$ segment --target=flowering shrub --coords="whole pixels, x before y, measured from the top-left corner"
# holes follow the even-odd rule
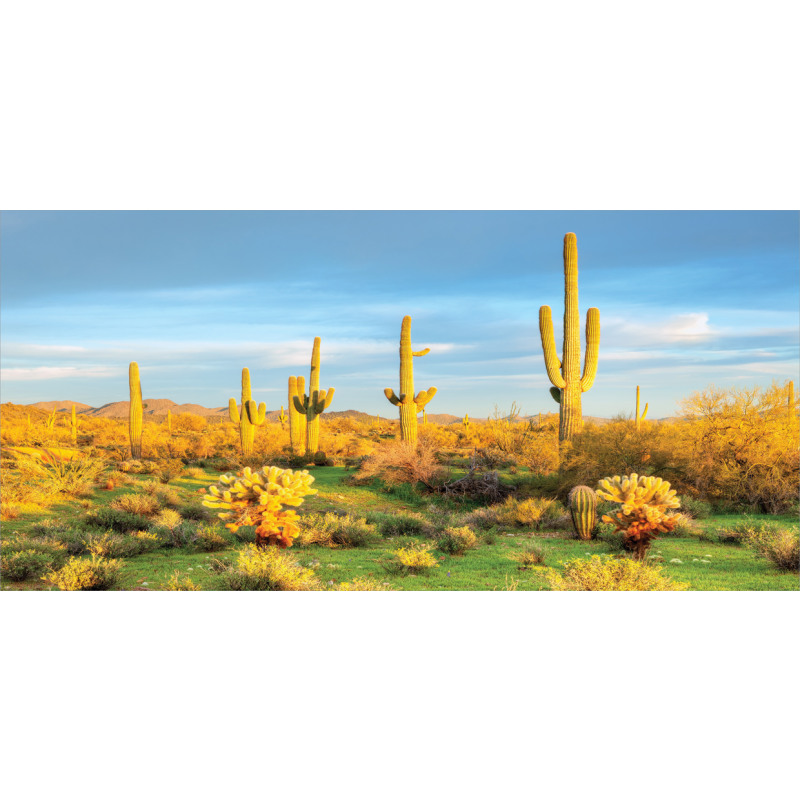
[[[321,589],[321,585],[313,570],[303,567],[289,554],[273,548],[262,548],[252,545],[247,545],[238,553],[236,566],[224,567],[222,574],[223,579],[228,588],[239,591],[304,591]]]
[[[680,504],[675,491],[670,488],[670,483],[657,477],[640,476],[633,472],[630,476],[607,478],[602,479],[598,485],[597,493],[600,498],[621,504],[621,509],[612,515],[604,514],[601,521],[613,524],[616,530],[623,531],[623,549],[633,553],[636,559],[643,559],[651,542],[660,533],[671,531],[675,524],[674,518],[667,514],[667,509],[678,508]]]
[[[219,519],[229,520],[225,526],[234,533],[242,526],[254,525],[256,529],[256,546],[263,547],[269,544],[275,544],[280,548],[290,547],[299,533],[298,516],[295,511],[284,506],[300,506],[305,496],[315,494],[317,490],[310,488],[314,478],[306,471],[294,472],[289,469],[283,470],[273,466],[254,472],[248,467],[235,474],[221,476],[218,483],[209,487],[210,496],[203,501],[203,505],[213,509],[226,509],[218,512]]]
[[[600,557],[595,555],[588,559],[579,558],[565,562],[563,574],[551,569],[548,573],[548,580],[552,589],[558,591],[665,591],[686,590],[689,585],[673,582],[661,573],[661,568],[640,561],[623,558]]]
[[[438,563],[435,556],[431,553],[432,543],[414,543],[393,552],[395,559],[394,565],[392,565],[397,571],[413,575],[422,574],[433,568],[438,567]]]
[[[440,551],[453,555],[461,555],[477,545],[477,538],[474,532],[467,526],[459,527],[447,527],[438,539],[437,546]]]
[[[121,564],[118,560],[110,560],[93,554],[91,560],[73,557],[59,570],[52,570],[42,579],[63,591],[104,590],[111,589],[116,584]]]

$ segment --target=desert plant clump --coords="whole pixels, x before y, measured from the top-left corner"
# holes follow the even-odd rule
[[[167,582],[163,585],[162,589],[169,591],[200,591],[201,587],[195,584],[189,576],[182,576],[177,571],[172,574]]]
[[[109,528],[121,533],[149,529],[153,523],[149,518],[142,515],[107,507],[95,507],[87,512],[85,519],[86,524],[95,527],[105,529]]]
[[[436,548],[443,552],[452,555],[463,555],[466,551],[475,547],[477,543],[477,538],[472,529],[467,526],[459,527],[447,527],[437,538]]]
[[[381,447],[364,459],[355,477],[356,482],[365,483],[377,478],[389,486],[395,486],[399,484],[421,485],[429,491],[434,491],[444,486],[450,477],[450,471],[439,462],[434,446],[425,440],[417,442],[391,442]]]
[[[154,468],[153,473],[162,484],[167,484],[175,478],[181,476],[184,470],[183,462],[179,459],[165,459],[158,462]]]
[[[427,573],[430,569],[438,567],[438,561],[431,551],[433,547],[432,543],[415,542],[393,552],[393,561],[385,566],[389,571],[407,575],[419,575]]]
[[[114,499],[110,505],[112,509],[144,516],[150,516],[156,513],[161,509],[157,497],[146,494],[131,494],[123,494]]]
[[[546,561],[546,553],[544,549],[537,544],[531,544],[523,550],[508,556],[518,563],[520,569],[528,569],[537,566],[544,566]]]
[[[219,519],[230,520],[225,526],[234,533],[242,526],[255,525],[256,546],[275,544],[279,547],[290,547],[299,533],[298,516],[295,511],[284,506],[301,506],[305,496],[316,494],[317,490],[311,488],[314,478],[306,471],[295,472],[271,466],[256,472],[247,467],[235,475],[222,475],[218,483],[209,487],[209,494],[203,502],[205,506],[217,510]]]
[[[88,559],[72,556],[64,566],[57,570],[52,570],[42,578],[48,583],[62,591],[109,590],[116,586],[121,565],[120,561],[93,555]]]
[[[727,534],[727,541],[738,541],[769,559],[781,570],[797,572],[800,568],[800,530],[795,526],[789,527],[774,522],[757,520],[746,517],[735,525],[717,532],[716,537],[721,542]]]
[[[283,552],[277,548],[248,545],[238,553],[236,564],[228,567],[221,572],[223,582],[227,588],[237,591],[301,591],[318,590],[322,588],[319,580],[313,570],[303,567],[288,553]]]
[[[65,546],[59,542],[43,538],[20,535],[9,538],[4,537],[0,543],[0,578],[4,581],[21,581],[39,577],[44,574],[47,570],[59,567],[65,562],[68,554]]]
[[[224,537],[211,525],[202,525],[195,530],[193,539],[191,543],[194,548],[202,552],[214,552],[225,548],[229,546],[229,541]]]
[[[674,582],[662,574],[661,567],[650,565],[640,560],[595,555],[588,559],[574,559],[563,563],[563,574],[553,569],[549,570],[547,576],[551,589],[558,591],[671,591],[686,590],[689,585]]]
[[[391,590],[390,584],[380,582],[372,578],[366,577],[357,577],[339,584],[335,588],[336,591],[384,591]]]
[[[633,553],[635,558],[640,560],[644,559],[651,542],[660,533],[671,531],[675,524],[667,510],[678,508],[680,504],[675,491],[670,488],[670,484],[660,478],[643,476],[633,473],[629,476],[606,478],[599,482],[597,493],[600,498],[621,504],[621,509],[613,515],[605,515],[602,521],[614,524],[615,528],[623,532],[623,546],[626,551]]]
[[[364,547],[377,536],[376,526],[367,522],[366,519],[346,514],[342,515],[328,512],[322,515],[308,515],[303,517],[298,542],[304,545],[316,544],[332,548],[341,547]]]
[[[694,519],[705,519],[711,516],[712,512],[712,506],[707,501],[684,494],[679,497],[680,506],[684,514]]]
[[[162,509],[153,519],[153,524],[157,527],[173,530],[179,526],[183,521],[181,515],[176,511],[172,509]]]

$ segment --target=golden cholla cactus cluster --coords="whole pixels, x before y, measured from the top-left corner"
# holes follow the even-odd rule
[[[311,488],[314,478],[306,470],[294,471],[271,466],[255,472],[248,467],[235,474],[221,476],[218,483],[209,487],[209,496],[202,502],[205,507],[224,510],[217,512],[220,519],[230,520],[225,526],[234,532],[243,526],[252,525],[256,526],[256,545],[275,544],[281,548],[290,547],[299,533],[297,512],[284,506],[300,506],[305,496],[316,494],[318,490]]]
[[[605,478],[598,482],[597,494],[600,498],[621,504],[621,509],[612,516],[604,515],[601,520],[614,524],[624,535],[624,548],[633,552],[637,558],[643,558],[650,543],[658,534],[672,530],[675,524],[672,516],[668,514],[668,509],[677,509],[680,505],[676,492],[670,487],[670,483],[659,478],[633,473],[629,476]]]

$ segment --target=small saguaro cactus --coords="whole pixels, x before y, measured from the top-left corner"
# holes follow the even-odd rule
[[[594,490],[584,485],[575,486],[569,493],[568,502],[573,526],[580,540],[590,540],[597,520],[597,496]]]
[[[239,425],[241,447],[243,456],[247,457],[252,454],[255,436],[255,427],[263,424],[266,417],[266,404],[262,402],[257,407],[252,397],[250,374],[248,368],[243,368],[242,377],[241,410],[237,409],[235,398],[229,398],[229,414],[232,422]]]
[[[426,424],[427,422],[427,414],[425,410],[426,409],[423,409],[422,416],[422,420],[423,424]]]
[[[278,419],[280,423],[282,428],[284,427],[286,422],[288,418],[285,412],[284,406],[281,406],[280,414],[279,415]]]
[[[468,430],[470,425],[470,421],[469,418],[468,413],[465,413],[465,414],[462,421],[465,429]]]
[[[415,397],[414,392],[413,365],[413,357],[421,357],[430,352],[430,347],[416,352],[412,351],[410,330],[411,326],[411,316],[406,316],[402,319],[400,346],[400,394],[399,398],[391,388],[386,388],[383,393],[391,403],[399,407],[400,411],[400,420],[401,440],[405,442],[416,443],[417,439],[417,415],[434,396],[437,391],[437,387],[431,387],[426,391],[420,391]]]
[[[129,416],[129,432],[131,456],[134,460],[141,458],[142,452],[143,405],[139,369],[137,362],[131,362],[129,366],[129,385],[130,393]]]
[[[636,391],[636,398],[635,421],[636,429],[639,430],[641,421],[643,421],[646,417],[648,409],[648,404],[646,403],[643,411],[640,415],[640,388],[637,384]]]
[[[71,420],[70,424],[71,428],[71,436],[73,444],[77,444],[77,425],[76,406],[73,404],[71,408]]]
[[[300,391],[298,386],[298,393],[294,398],[293,404],[298,413],[306,416],[306,456],[313,456],[319,451],[319,435],[320,421],[319,416],[330,406],[335,392],[335,388],[329,388],[327,392],[319,390],[320,352],[321,337],[316,337],[313,342],[309,388],[309,394],[304,394],[302,400],[299,395]]]
[[[290,445],[291,452],[295,455],[299,455],[305,453],[306,426],[305,421],[294,405],[295,396],[299,398],[304,396],[305,388],[305,378],[302,376],[290,376],[288,380],[288,397],[289,419]]]
[[[586,350],[583,375],[580,375],[580,335],[579,324],[577,246],[575,233],[567,233],[564,239],[565,308],[564,319],[563,361],[558,359],[550,306],[541,306],[539,313],[539,326],[547,374],[553,385],[550,390],[551,394],[560,405],[559,432],[559,442],[567,441],[582,428],[581,394],[591,388],[596,376],[600,334],[599,310],[593,307],[588,310],[586,322]]]
[[[45,423],[47,430],[53,430],[55,426],[56,417],[56,413],[55,408],[50,415],[46,418]]]

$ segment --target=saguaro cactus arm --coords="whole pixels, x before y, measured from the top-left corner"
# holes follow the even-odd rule
[[[412,355],[416,357],[421,357],[426,355],[430,352],[430,348],[425,348],[425,349],[418,351],[412,351]]]
[[[402,403],[402,399],[398,398],[393,389],[389,388],[385,388],[384,393],[387,398],[392,404],[397,406]]]
[[[293,402],[294,406],[298,413],[305,415],[307,411],[309,402],[308,396],[304,394],[302,401],[298,395],[293,396]]]
[[[323,390],[315,393],[314,411],[318,414],[322,413],[331,405],[335,390],[334,388],[329,388],[327,392]]]
[[[240,422],[241,418],[235,398],[229,398],[229,414],[231,422],[237,424]]]
[[[584,360],[584,370],[580,381],[581,389],[584,392],[590,389],[596,377],[599,351],[600,329],[599,309],[592,307],[587,311],[586,328],[586,352]]]
[[[437,387],[431,387],[426,391],[420,391],[414,399],[418,409],[418,411],[423,409],[426,404],[434,397],[437,391]]]
[[[253,425],[261,425],[264,423],[266,414],[266,404],[262,402],[257,406],[254,400],[248,400],[245,404],[246,413],[250,423]]]
[[[541,340],[543,349],[546,369],[548,377],[555,388],[564,388],[566,384],[561,372],[561,362],[557,356],[552,319],[551,310],[549,306],[541,306],[539,312],[539,323]]]

